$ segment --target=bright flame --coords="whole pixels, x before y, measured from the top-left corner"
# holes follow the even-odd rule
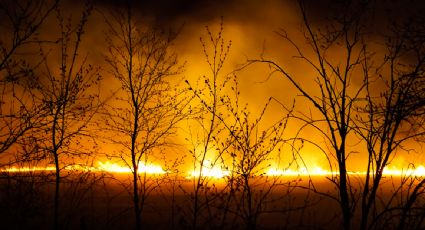
[[[6,169],[1,169],[0,171],[3,172],[28,172],[45,171],[55,171],[55,167],[18,167],[14,166]]]
[[[397,175],[416,176],[425,176],[425,167],[422,165],[417,166],[419,167],[414,168],[402,169],[398,169],[394,167],[390,168],[386,167],[384,168],[383,173],[385,175]]]
[[[108,162],[110,161],[104,162],[99,161],[97,167],[95,166],[70,165],[66,166],[64,170],[77,170],[97,172],[102,172],[123,173],[131,173],[132,169],[127,166],[122,166],[116,163]],[[0,170],[2,172],[25,172],[46,171],[55,171],[55,167],[51,166],[43,167],[18,167],[14,166],[9,168],[3,169]],[[157,174],[161,174],[166,173],[161,166],[153,164],[146,164],[143,162],[139,162],[139,168],[138,173]]]
[[[265,174],[268,176],[321,176],[338,175],[340,172],[327,170],[319,166],[316,166],[308,169],[305,167],[297,169],[292,169],[288,168],[286,169],[272,168],[268,169]],[[119,164],[108,161],[104,162],[98,161],[96,166],[69,165],[65,167],[65,170],[77,170],[97,172],[126,173],[131,173],[132,169],[127,166],[123,166]],[[223,169],[221,166],[212,164],[210,160],[206,160],[201,170],[197,169],[189,172],[188,178],[199,177],[199,176],[219,179],[230,175],[232,171]],[[383,175],[394,176],[416,176],[420,177],[425,176],[425,166],[419,165],[418,167],[414,168],[401,169],[397,167],[385,167],[383,171]],[[50,171],[54,171],[55,167],[51,166],[41,167],[22,167],[12,166],[14,167],[0,169],[0,172],[10,172],[14,173],[25,172]],[[163,174],[167,172],[160,166],[155,164],[146,164],[143,162],[139,162],[139,173],[156,174]],[[355,175],[364,175],[367,173],[363,171],[350,171],[346,174]]]
[[[303,176],[320,176],[337,175],[340,173],[337,171],[332,171],[324,169],[318,166],[308,170],[304,167],[297,170],[289,169],[282,169],[272,168],[267,171],[265,175],[272,176],[298,176],[296,175]],[[421,165],[415,168],[401,169],[394,167],[389,168],[385,167],[383,171],[383,175],[394,176],[425,176],[425,166]],[[366,175],[367,172],[363,171],[348,171],[347,174],[354,175]]]
[[[230,175],[230,171],[226,170],[224,170],[220,167],[217,165],[211,163],[211,161],[207,160],[205,160],[203,166],[201,170],[196,170],[196,169],[190,172],[189,173],[189,177],[195,177],[195,178],[200,176],[203,177],[209,177],[219,179]]]
[[[104,163],[99,161],[97,169],[100,171],[112,172],[119,173],[131,173],[132,171],[131,167],[122,166],[116,163],[106,162]],[[161,174],[165,173],[161,166],[150,164],[147,165],[142,162],[139,162],[139,167],[138,172],[140,173],[155,174]]]
[[[128,167],[120,166],[119,164],[115,163],[108,162],[110,161],[104,163],[99,161],[98,164],[99,165],[98,168],[100,171],[112,172],[119,173],[130,173],[132,172],[130,168]]]
[[[312,175],[318,175],[323,176],[335,174],[336,173],[328,170],[326,170],[318,166],[317,166],[312,169],[307,170],[307,168],[301,168],[297,170],[289,169],[284,169],[270,168],[266,173],[266,175],[271,176],[294,176],[301,175],[305,176]]]

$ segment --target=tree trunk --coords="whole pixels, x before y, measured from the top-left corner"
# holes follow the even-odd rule
[[[136,224],[135,222],[136,228],[134,229],[139,230],[141,229],[141,213],[139,203],[140,197],[139,199],[138,186],[138,170],[137,166],[133,166],[134,169],[133,174],[133,201],[135,218]]]
[[[344,168],[340,170],[340,190],[341,206],[343,214],[343,225],[345,230],[349,230],[350,229],[351,221],[351,215],[349,198],[348,193],[347,180],[347,176],[346,169]]]
[[[54,227],[52,227],[56,230],[58,230],[60,229],[59,224],[59,210],[60,192],[60,176],[59,159],[58,155],[55,151],[54,155],[55,167],[55,188],[54,207]]]

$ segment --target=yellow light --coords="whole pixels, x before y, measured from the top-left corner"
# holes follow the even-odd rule
[[[108,161],[104,163],[104,162],[99,161],[98,164],[99,166],[96,168],[100,171],[110,172],[121,173],[131,173],[131,169],[129,167],[125,167],[121,166],[116,163],[112,163]]]
[[[131,168],[107,161],[108,162],[103,162],[99,161],[97,167],[77,165],[78,164],[69,165],[64,168],[66,170],[76,170],[98,172],[124,173],[130,173],[132,172]],[[55,171],[55,167],[51,166],[41,167],[18,167],[14,166],[9,168],[1,169],[0,172],[25,172],[46,171]],[[156,165],[152,164],[144,164],[143,162],[139,162],[139,168],[138,173],[157,174],[161,174],[166,173],[161,166]]]
[[[3,172],[28,172],[45,171],[55,171],[55,167],[18,167],[14,166],[10,168],[2,169],[0,171]]]
[[[96,169],[97,171],[101,171],[119,173],[131,173],[132,171],[131,167],[126,166],[122,166],[116,163],[112,163],[108,161],[107,162],[103,162],[99,161],[98,164],[99,165]],[[161,174],[165,173],[161,166],[150,164],[147,165],[143,162],[139,162],[139,166],[138,173],[157,174]]]
[[[139,166],[139,173],[157,174],[161,174],[165,173],[161,166],[151,164],[147,165],[146,165],[143,163],[142,162]]]
[[[223,178],[230,175],[230,171],[226,170],[223,170],[220,166],[213,164],[211,164],[211,161],[207,160],[205,160],[203,166],[201,170],[196,170],[196,169],[190,172],[189,173],[189,177],[195,177],[195,178],[200,176],[203,177],[208,177],[218,179]]]
[[[383,173],[385,175],[396,175],[415,176],[425,176],[425,167],[422,165],[417,166],[419,167],[413,168],[404,169],[400,169],[393,167],[390,168],[386,167],[384,168]]]
[[[288,169],[270,168],[265,173],[266,176],[321,176],[338,175],[340,172],[327,170],[319,166],[315,166],[308,169],[305,167],[294,169],[286,168]],[[120,164],[108,161],[104,162],[98,161],[96,166],[73,165],[69,165],[64,168],[66,170],[76,170],[96,172],[127,173],[131,173],[132,171],[130,167],[120,165]],[[188,173],[188,178],[195,178],[200,176],[218,179],[231,175],[231,171],[223,168],[217,164],[211,164],[211,161],[206,160],[203,165],[202,169],[196,169]],[[419,165],[414,168],[401,168],[393,166],[384,168],[383,175],[394,176],[410,176],[425,177],[425,166]],[[55,171],[55,167],[51,166],[41,167],[20,167],[14,166],[12,167],[0,169],[0,172],[10,172],[14,173],[25,172],[50,171]],[[163,174],[167,172],[160,166],[155,164],[146,164],[143,162],[139,162],[139,173],[145,173],[154,175],[157,174]],[[366,171],[350,171],[346,173],[352,175],[366,175]]]
[[[340,173],[337,171],[332,171],[324,169],[318,166],[316,166],[311,169],[307,170],[306,168],[301,168],[297,170],[289,169],[282,169],[272,168],[267,171],[265,175],[272,176],[298,176],[296,175],[303,176],[320,176],[337,175]],[[418,167],[414,168],[402,169],[394,167],[388,168],[390,167],[385,167],[383,171],[383,175],[394,176],[416,176],[420,177],[425,176],[425,166],[419,165]],[[352,175],[365,175],[368,173],[365,171],[348,171],[347,174]]]
[[[295,176],[299,175],[302,176],[306,176],[310,175],[313,176],[319,175],[323,176],[335,174],[337,172],[331,172],[333,171],[326,170],[318,166],[316,166],[312,169],[308,169],[304,167],[297,170],[289,169],[283,169],[273,168],[269,169],[266,173],[267,176]]]

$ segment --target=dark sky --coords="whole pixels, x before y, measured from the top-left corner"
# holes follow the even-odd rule
[[[297,0],[142,0],[140,1],[132,1],[132,5],[141,13],[146,15],[153,16],[159,21],[165,24],[169,24],[181,19],[198,21],[201,22],[206,22],[220,16],[225,16],[233,18],[238,18],[243,21],[257,19],[255,17],[264,6],[271,6],[274,8],[290,8],[296,10],[297,4]],[[353,5],[358,6],[367,3],[373,8],[379,21],[384,17],[388,17],[394,20],[399,20],[412,15],[422,16],[425,8],[425,1],[419,0],[322,0],[304,0],[311,17],[318,19],[325,17],[331,18],[337,13],[346,12],[350,13],[353,9]],[[105,6],[109,8],[122,7],[126,7],[129,1],[121,0],[97,0],[95,4]]]

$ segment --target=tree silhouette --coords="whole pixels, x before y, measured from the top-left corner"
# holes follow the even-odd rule
[[[37,116],[40,112],[34,104],[33,97],[30,91],[33,86],[31,82],[34,80],[33,71],[37,68],[37,64],[31,62],[35,57],[28,52],[38,43],[47,42],[38,38],[38,33],[41,27],[57,6],[59,1],[2,1],[0,4],[0,28],[4,33],[0,40],[0,126],[0,153],[5,152],[24,135],[24,133],[38,125]]]
[[[422,229],[425,221],[425,178],[422,165],[415,159],[393,175],[387,174],[399,157],[421,153],[425,134],[425,21],[422,15],[405,15],[401,11],[387,21],[376,7],[380,1],[331,1],[326,14],[315,14],[310,7],[311,1],[298,0],[301,25],[301,40],[283,28],[275,33],[293,50],[295,62],[304,68],[295,69],[287,63],[265,57],[266,49],[259,58],[250,60],[240,69],[230,69],[234,60],[230,61],[232,42],[227,38],[222,21],[216,33],[207,26],[200,42],[207,71],[194,81],[190,76],[182,87],[176,76],[184,73],[184,68],[173,51],[178,34],[147,23],[151,18],[139,14],[139,6],[155,6],[128,0],[123,4],[112,2],[100,3],[100,9],[114,5],[114,10],[104,14],[105,24],[97,24],[93,27],[106,26],[103,67],[90,65],[91,58],[83,53],[87,34],[94,36],[97,32],[88,28],[93,6],[91,1],[87,1],[81,14],[75,17],[76,8],[64,9],[72,3],[57,0],[0,0],[0,157],[0,210],[4,227],[27,228],[41,228],[51,224],[53,229],[63,229],[75,227],[110,228],[112,223],[133,224],[132,219],[126,219],[129,210],[137,230],[157,221],[146,217],[171,217],[170,225],[161,222],[161,227],[200,229],[246,229],[273,228],[275,223],[266,222],[271,217],[286,217],[278,222],[280,228],[317,228],[306,215],[312,214],[315,218],[328,217],[318,221],[331,227],[345,229]],[[239,84],[245,80],[235,74],[257,63],[270,67],[268,74],[281,76],[297,94],[293,104],[281,102],[271,96],[262,106],[245,103],[244,90]],[[268,168],[278,161],[288,163],[288,169],[298,168],[305,144],[316,147],[330,166],[325,182],[312,175],[288,177],[267,175]],[[130,169],[131,174],[118,176],[111,172],[100,190],[96,186],[104,174],[94,167],[92,162],[105,156],[97,151],[99,140],[108,148],[107,159],[116,160]],[[166,168],[163,175],[149,175],[145,166],[162,161]],[[189,179],[179,171],[188,158],[193,170]],[[112,92],[106,103],[99,99],[104,92]],[[99,87],[106,74],[108,85]],[[168,17],[154,22],[167,24]],[[122,205],[122,197],[128,198],[130,203]],[[101,210],[95,214],[85,214],[89,210]],[[183,148],[186,154],[173,154]],[[287,132],[289,126],[296,131],[292,134]],[[310,170],[305,163],[305,173]],[[95,217],[106,217],[98,221]]]
[[[372,71],[373,66],[365,58],[364,73],[367,85],[366,106],[359,107],[358,125],[357,129],[359,134],[367,145],[368,162],[363,191],[361,198],[362,215],[361,220],[361,229],[366,229],[378,224],[382,226],[384,221],[378,219],[384,219],[386,210],[381,210],[377,207],[376,200],[377,193],[383,179],[384,168],[389,165],[399,151],[409,151],[405,144],[410,141],[424,142],[424,133],[423,118],[425,105],[424,84],[425,55],[422,23],[408,22],[409,24],[399,24],[393,25],[393,33],[388,39],[386,56],[382,64],[377,71]],[[401,202],[403,207],[398,229],[409,229],[406,222],[407,214],[419,196],[418,192],[423,189],[424,180],[419,178],[413,179],[421,181],[411,187],[406,180],[400,185],[402,190],[413,189],[412,193],[406,196],[406,201]],[[412,175],[404,175],[408,177],[416,177]],[[393,203],[386,206],[393,207]],[[379,85],[380,90],[375,89]]]
[[[92,8],[91,3],[86,3],[86,7],[77,25],[73,24],[71,18],[65,19],[60,8],[56,10],[60,34],[57,46],[40,44],[40,54],[43,60],[42,64],[44,68],[36,72],[37,80],[34,84],[33,94],[42,112],[41,127],[33,130],[28,137],[37,150],[35,153],[43,153],[44,157],[52,161],[55,168],[55,179],[53,219],[53,229],[61,229],[59,221],[62,173],[66,166],[72,163],[77,163],[84,154],[89,154],[91,151],[81,145],[89,145],[87,141],[90,136],[89,125],[100,106],[97,87],[101,78],[99,74],[98,69],[87,63],[87,57],[80,58],[80,47],[86,24]],[[53,54],[57,54],[59,58],[59,71],[52,67],[56,65]],[[77,162],[70,162],[73,158],[77,158]],[[35,160],[43,160],[39,158]]]
[[[207,26],[206,30],[208,34],[206,38],[202,37],[200,39],[206,61],[208,65],[209,74],[201,77],[195,86],[186,79],[190,91],[192,92],[196,99],[197,105],[194,110],[194,119],[195,123],[194,128],[190,127],[188,140],[191,142],[192,148],[190,154],[192,158],[193,168],[193,195],[191,195],[190,226],[193,229],[197,229],[202,225],[200,221],[208,221],[209,217],[204,212],[210,209],[212,200],[216,199],[216,196],[211,197],[212,190],[216,189],[213,184],[214,178],[210,176],[207,172],[217,167],[221,169],[224,165],[222,156],[224,148],[220,148],[218,140],[225,130],[221,121],[223,114],[219,108],[225,105],[225,101],[227,84],[230,79],[228,76],[223,75],[223,67],[231,46],[231,41],[225,41],[223,34],[223,23],[221,23],[219,33],[213,34]]]
[[[305,31],[305,37],[311,50],[314,54],[313,58],[308,57],[304,52],[287,34],[284,30],[280,31],[279,35],[295,47],[297,53],[296,57],[310,65],[318,76],[314,80],[319,90],[318,96],[308,91],[294,75],[286,71],[284,67],[273,61],[261,59],[253,62],[259,61],[268,64],[273,71],[283,74],[301,94],[319,113],[321,118],[316,118],[309,114],[299,113],[298,118],[317,130],[327,142],[331,151],[327,159],[335,159],[338,174],[333,174],[330,179],[338,189],[339,195],[335,200],[339,203],[342,212],[344,229],[350,229],[354,205],[353,192],[347,172],[347,161],[350,151],[347,147],[347,141],[352,130],[351,125],[355,103],[364,89],[364,83],[357,86],[351,84],[355,77],[353,73],[362,67],[362,61],[368,54],[362,43],[360,30],[363,25],[359,15],[363,9],[351,8],[356,9],[349,13],[350,6],[348,3],[340,15],[324,32],[314,30],[309,20],[304,2],[299,0]],[[335,46],[344,50],[343,56],[338,60],[333,62],[326,52]],[[334,165],[330,164],[331,170]]]
[[[277,32],[281,37],[295,48],[296,58],[306,63],[318,77],[310,80],[316,84],[318,91],[313,91],[301,83],[300,74],[289,73],[283,64],[263,58],[249,61],[248,65],[259,62],[268,64],[273,73],[281,73],[318,113],[308,113],[301,111],[294,117],[306,123],[297,134],[298,136],[306,126],[317,130],[326,142],[325,148],[321,148],[328,160],[330,169],[336,168],[337,173],[329,177],[338,192],[337,196],[319,191],[315,187],[309,188],[338,202],[342,212],[343,229],[350,229],[357,224],[352,220],[360,213],[359,223],[361,230],[381,226],[384,221],[377,221],[395,213],[391,210],[397,210],[415,200],[422,190],[423,183],[409,184],[406,178],[390,197],[388,202],[384,202],[378,193],[382,185],[383,170],[394,158],[398,150],[403,150],[403,143],[413,139],[417,141],[423,137],[422,115],[423,111],[423,55],[422,40],[417,35],[423,30],[397,30],[387,46],[388,50],[383,61],[371,48],[367,35],[367,25],[372,21],[373,9],[367,2],[349,2],[339,3],[340,10],[322,26],[313,25],[309,18],[307,6],[304,1],[299,1],[303,23],[305,39],[310,49],[304,49],[283,30]],[[367,148],[362,150],[367,153],[368,160],[366,165],[362,165],[367,172],[364,178],[347,174],[348,168],[353,165],[350,156],[356,149],[349,146],[356,142],[366,144]],[[393,198],[399,194],[407,199],[394,206]],[[340,51],[337,60],[330,55],[332,50]],[[397,213],[402,218],[399,226],[403,226],[405,214]],[[413,193],[402,194],[400,190],[407,188]],[[385,203],[383,208],[378,207],[378,202]],[[315,140],[308,141],[318,146]],[[382,88],[376,93],[376,87]],[[312,56],[306,54],[312,52]],[[358,190],[359,185],[362,191]]]
[[[207,38],[201,37],[201,42],[210,73],[199,78],[196,85],[186,81],[198,104],[193,115],[195,123],[190,129],[190,134],[193,147],[190,152],[193,160],[194,173],[193,182],[192,208],[191,212],[192,218],[191,228],[195,229],[207,222],[217,228],[225,228],[235,216],[244,223],[245,229],[256,229],[259,216],[266,211],[266,203],[271,200],[269,196],[276,188],[279,177],[265,177],[264,175],[269,167],[269,160],[280,155],[282,145],[289,143],[284,140],[283,136],[291,111],[289,111],[287,116],[268,126],[265,125],[265,116],[273,99],[269,99],[259,114],[253,115],[248,104],[241,105],[241,94],[238,84],[239,79],[233,73],[223,74],[224,65],[230,51],[231,42],[224,39],[224,29],[223,22],[221,22],[219,31],[215,33],[211,32],[210,28],[206,26]],[[225,183],[224,188],[215,187],[215,175],[208,175],[208,171],[213,171],[221,169]]]
[[[283,135],[290,116],[290,110],[287,116],[268,126],[265,125],[265,117],[273,99],[270,98],[261,111],[259,115],[254,118],[246,103],[242,108],[239,101],[240,94],[237,84],[237,78],[233,86],[233,97],[228,98],[229,102],[226,110],[230,113],[229,117],[219,119],[224,123],[229,136],[224,141],[223,146],[228,146],[225,151],[226,153],[225,157],[231,159],[230,175],[227,179],[229,195],[232,204],[225,206],[230,211],[241,218],[245,225],[245,229],[257,229],[260,216],[266,212],[271,210],[267,208],[267,203],[271,201],[271,193],[277,191],[277,182],[282,185],[287,183],[280,181],[280,176],[274,176],[270,177],[265,175],[270,166],[270,160],[278,161],[283,152],[282,148],[284,144],[293,143],[284,139]],[[292,158],[293,154],[287,155]]]
[[[119,83],[121,88],[116,92],[114,104],[110,103],[106,111],[106,130],[110,131],[114,136],[108,139],[119,148],[115,156],[122,160],[132,171],[131,192],[133,203],[136,229],[142,229],[142,214],[144,205],[151,191],[155,189],[155,185],[150,183],[145,171],[140,171],[144,164],[148,164],[153,157],[155,152],[168,145],[172,144],[171,137],[175,134],[177,123],[186,117],[184,110],[190,99],[181,97],[179,92],[172,89],[171,77],[180,73],[183,66],[178,63],[176,54],[169,51],[176,34],[172,33],[167,33],[159,29],[151,27],[144,29],[142,25],[138,26],[132,14],[133,10],[130,1],[127,8],[111,14],[111,20],[107,20],[110,29],[107,34],[108,52],[105,58],[111,68],[111,73]]]

